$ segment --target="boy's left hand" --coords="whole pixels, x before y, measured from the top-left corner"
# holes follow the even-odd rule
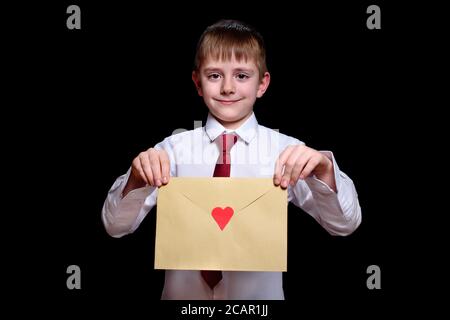
[[[325,183],[336,192],[333,165],[332,161],[323,154],[314,149],[308,147],[304,145],[290,145],[280,155],[276,164],[274,178],[274,185],[281,185],[282,188],[287,188],[288,184],[295,185],[299,179],[304,179],[314,174],[317,178]],[[282,171],[284,166],[284,174]]]

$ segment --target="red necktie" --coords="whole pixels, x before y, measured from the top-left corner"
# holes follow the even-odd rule
[[[215,168],[213,177],[229,177],[231,164],[230,163],[230,151],[233,146],[237,140],[237,136],[233,134],[224,134],[220,136],[219,144],[222,151],[217,161]],[[222,271],[201,271],[202,276],[212,290],[221,280],[222,278]]]

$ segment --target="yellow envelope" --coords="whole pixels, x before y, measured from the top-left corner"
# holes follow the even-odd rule
[[[245,271],[287,271],[287,191],[275,186],[271,178],[181,178],[173,177],[167,185],[160,188],[158,192],[155,252],[155,269]]]

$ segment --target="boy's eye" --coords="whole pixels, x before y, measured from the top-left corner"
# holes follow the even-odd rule
[[[244,80],[250,77],[246,74],[244,73],[239,73],[238,75],[237,73],[237,78],[240,80]]]
[[[220,78],[220,74],[216,73],[211,73],[213,74],[210,74],[206,77],[211,80],[216,80]]]

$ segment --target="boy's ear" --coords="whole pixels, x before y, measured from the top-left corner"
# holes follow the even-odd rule
[[[270,81],[270,74],[269,72],[265,72],[264,76],[262,78],[258,88],[257,94],[257,98],[259,98],[263,96],[263,95],[266,91],[269,85]]]
[[[197,91],[200,97],[201,96],[203,95],[202,92],[200,80],[198,73],[194,70],[192,73],[192,79],[196,87]]]

